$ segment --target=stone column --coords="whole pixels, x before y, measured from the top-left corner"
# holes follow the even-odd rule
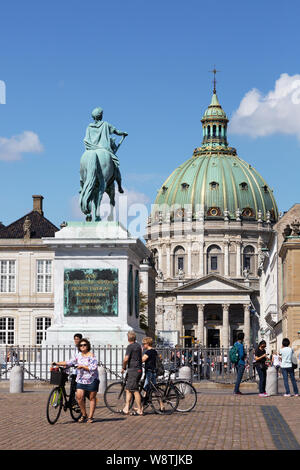
[[[227,276],[229,275],[229,243],[230,243],[228,239],[225,239],[224,242],[224,275]]]
[[[199,304],[197,305],[198,311],[198,331],[197,338],[199,342],[203,347],[204,345],[204,310],[205,304]]]
[[[250,304],[245,304],[243,305],[244,311],[244,336],[245,334],[244,341],[245,345],[250,346]]]
[[[166,276],[168,280],[171,276],[171,249],[170,244],[167,244],[166,247]]]
[[[190,279],[191,276],[192,270],[192,248],[191,243],[188,243],[187,250],[187,275]]]
[[[184,336],[183,331],[183,304],[177,304],[176,307],[176,313],[177,317],[176,319],[177,329],[179,333],[179,338],[180,343],[183,344],[183,340],[184,339],[180,338],[182,336]]]
[[[204,274],[204,245],[203,241],[200,241],[199,244],[200,245],[199,252],[199,272],[200,276],[203,276]]]
[[[223,344],[222,344],[224,348],[229,348],[229,309],[230,305],[228,304],[222,304],[223,310],[223,317],[222,336],[222,340]]]
[[[236,244],[236,274],[239,278],[241,275],[241,246],[242,242],[241,241],[237,241]]]

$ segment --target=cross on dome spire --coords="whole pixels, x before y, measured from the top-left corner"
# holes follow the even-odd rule
[[[216,69],[214,65],[214,69],[208,72],[210,72],[214,74],[213,85],[214,83],[213,94],[216,94],[216,73],[221,72],[217,70]]]

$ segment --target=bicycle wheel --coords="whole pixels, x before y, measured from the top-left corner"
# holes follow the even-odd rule
[[[177,391],[173,385],[169,385],[167,392],[167,384],[161,384],[154,387],[150,392],[150,396],[149,400],[154,411],[159,414],[172,414],[177,408],[179,401],[179,396]]]
[[[188,382],[179,380],[179,381],[174,382],[174,387],[178,390],[179,396],[179,403],[177,409],[178,412],[188,412],[192,410],[195,406],[197,402],[197,393],[195,388]]]
[[[119,381],[111,384],[107,387],[104,393],[104,402],[107,408],[114,413],[121,413],[125,405],[126,398],[125,385],[123,381]]]
[[[55,387],[50,393],[47,404],[47,419],[50,425],[51,424],[55,424],[60,416],[63,404],[63,395],[62,388],[60,387]]]

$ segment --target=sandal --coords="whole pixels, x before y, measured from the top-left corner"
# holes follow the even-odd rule
[[[80,423],[82,423],[86,421],[87,420],[87,416],[81,416],[78,421]]]
[[[88,424],[89,423],[94,423],[94,418],[90,417],[87,419]]]

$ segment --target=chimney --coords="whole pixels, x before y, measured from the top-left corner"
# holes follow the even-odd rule
[[[43,196],[39,195],[34,195],[32,196],[33,200],[33,211],[37,211],[38,212],[42,215],[43,215]]]

